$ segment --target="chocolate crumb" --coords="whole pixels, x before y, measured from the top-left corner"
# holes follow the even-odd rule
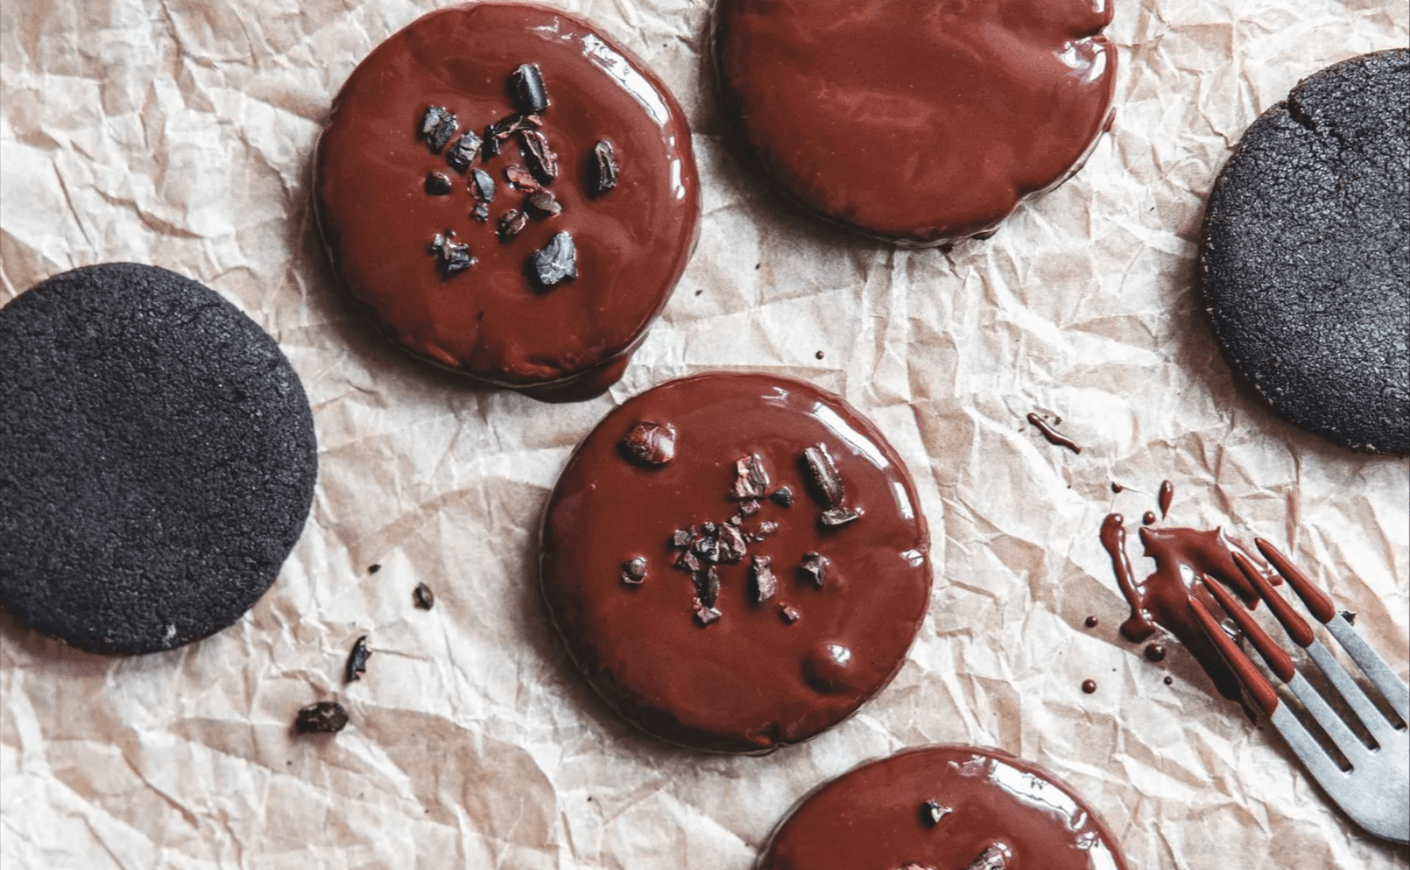
[[[321,701],[303,707],[298,711],[295,721],[295,728],[298,734],[323,733],[336,733],[345,728],[349,720],[346,710],[337,701]]]
[[[566,232],[559,232],[553,236],[548,245],[532,254],[528,262],[530,274],[541,288],[550,288],[564,281],[571,281],[577,277],[576,248],[571,236]]]
[[[919,811],[921,821],[928,828],[934,828],[949,814],[953,811],[951,808],[943,806],[933,799],[928,799],[921,804]]]
[[[446,152],[447,163],[458,172],[465,172],[479,155],[482,147],[482,139],[472,131],[466,131],[459,136]]]
[[[551,149],[545,136],[540,131],[529,129],[519,129],[519,135],[521,150],[530,169],[542,184],[551,184],[558,176],[558,159],[556,153]]]
[[[779,609],[779,614],[782,621],[787,625],[791,625],[797,622],[800,618],[799,612],[792,606],[785,604],[780,604]]]
[[[534,217],[540,219],[546,219],[562,213],[563,209],[560,203],[554,198],[553,194],[545,190],[538,190],[525,197],[528,212]]]
[[[627,585],[638,586],[642,584],[647,576],[647,559],[639,556],[623,563],[622,582]]]
[[[519,66],[509,78],[509,92],[518,109],[526,115],[541,112],[551,105],[539,67],[531,62]]]
[[[456,131],[458,127],[457,117],[447,109],[439,106],[429,106],[423,116],[420,133],[422,137],[426,139],[432,153],[439,153]]]
[[[752,588],[755,604],[761,604],[771,599],[777,591],[777,580],[771,569],[771,558],[766,556],[752,556],[751,573]]]
[[[594,185],[591,196],[601,196],[616,187],[619,169],[613,146],[608,140],[601,140],[594,146],[592,163],[593,171],[592,176]]]
[[[629,458],[640,464],[653,467],[663,466],[675,458],[676,432],[672,425],[648,421],[643,421],[635,424],[628,430],[620,443],[620,449]],[[689,546],[695,536],[687,530],[676,530],[673,539],[677,546]]]
[[[448,229],[444,234],[436,233],[427,251],[437,257],[444,277],[448,278],[470,268],[478,262],[470,253],[468,245],[453,241],[455,233]]]
[[[835,508],[841,504],[845,496],[845,488],[833,462],[824,445],[819,444],[803,449],[803,459],[818,495],[822,497],[828,508]]]
[[[1095,681],[1087,678],[1081,685],[1082,691],[1087,694],[1094,694],[1097,690],[1097,685]]]
[[[770,481],[762,459],[757,453],[736,460],[736,479],[728,498],[738,501],[764,498]]]
[[[413,598],[416,606],[421,609],[425,610],[429,610],[433,608],[435,603],[435,596],[433,590],[424,583],[419,583],[413,591]]]
[[[527,225],[527,216],[518,209],[511,209],[502,215],[497,223],[496,232],[501,243],[507,243],[513,240]]]
[[[826,579],[828,559],[817,553],[805,553],[798,569],[799,576],[819,589],[823,588]]]
[[[367,645],[367,635],[363,635],[357,639],[351,651],[346,664],[345,675],[346,682],[358,682],[366,671],[368,658],[369,660],[371,652]]]
[[[827,510],[820,515],[819,520],[824,527],[835,528],[852,522],[864,515],[862,510],[855,508],[840,507]]]
[[[430,172],[426,177],[424,184],[424,189],[428,194],[436,196],[441,196],[449,194],[453,188],[450,178],[443,173],[437,172]]]

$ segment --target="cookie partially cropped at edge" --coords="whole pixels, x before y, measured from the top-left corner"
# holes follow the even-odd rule
[[[1358,451],[1403,455],[1410,453],[1410,171],[1410,50],[1394,49],[1349,59],[1310,76],[1251,125],[1215,183],[1206,212],[1201,239],[1202,285],[1215,334],[1234,370],[1250,382],[1279,415],[1298,426]]]
[[[1126,862],[1112,833],[1070,788],[1054,780],[1048,772],[997,750],[958,746],[934,746],[908,750],[861,766],[821,786],[802,801],[776,831],[757,870],[907,870],[1125,870]]]
[[[168,649],[203,638],[235,622],[269,588],[299,536],[310,508],[318,469],[311,411],[300,380],[273,339],[235,306],[201,284],[161,268],[127,262],[73,269],[41,283],[0,309],[0,602],[32,627],[87,651],[136,654]]]
[[[681,276],[698,235],[698,179],[687,121],[665,85],[636,57],[582,20],[545,6],[482,2],[430,12],[380,44],[357,66],[335,99],[315,157],[315,203],[319,226],[336,277],[388,336],[417,357],[491,385],[515,389],[544,400],[567,401],[595,397],[616,381]]]
[[[885,686],[899,670],[927,609],[932,576],[928,532],[909,473],[879,431],[838,397],[800,381],[760,374],[710,373],[668,382],[636,396],[611,412],[578,447],[558,481],[546,510],[541,541],[541,581],[547,609],[577,665],[597,691],[627,720],[667,741],[710,751],[760,752],[807,739],[845,719]]]
[[[985,3],[829,0],[717,0],[714,16],[716,58],[726,110],[759,163],[781,192],[815,214],[873,236],[907,245],[928,245],[988,234],[1026,197],[1056,186],[1077,170],[1110,122],[1116,75],[1116,49],[1102,34],[1114,15],[1109,0],[999,0]]]

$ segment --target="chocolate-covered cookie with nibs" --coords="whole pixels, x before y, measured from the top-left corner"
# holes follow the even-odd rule
[[[541,538],[541,580],[547,609],[575,662],[596,690],[629,721],[667,741],[715,751],[758,752],[804,740],[843,720],[888,683],[900,666],[927,608],[931,578],[927,527],[905,466],[879,432],[841,399],[800,381],[757,374],[714,373],[669,382],[631,399],[609,414],[576,450],[550,498]],[[805,451],[820,451],[831,470],[828,486],[841,501],[834,507],[815,488]],[[629,583],[626,565],[638,557],[663,568],[644,583]],[[828,529],[817,517],[827,510],[854,510],[863,519]]]
[[[315,156],[315,215],[337,279],[391,338],[425,361],[551,402],[585,399],[615,383],[680,277],[696,239],[699,216],[698,183],[686,120],[662,83],[634,57],[585,22],[563,12],[528,4],[484,2],[433,11],[386,40],[358,65],[336,98]],[[429,259],[426,241],[439,235]]]

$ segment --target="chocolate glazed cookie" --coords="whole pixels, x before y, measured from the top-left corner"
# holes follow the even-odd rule
[[[164,269],[135,264],[107,264],[68,271],[34,287],[0,310],[0,601],[34,629],[86,650],[107,653],[143,653],[169,649],[206,636],[235,622],[270,587],[304,526],[316,482],[317,458],[312,416],[301,382],[275,342],[257,324],[212,290]]]
[[[1054,780],[1046,771],[997,750],[952,745],[907,750],[882,760],[865,764],[818,788],[797,807],[776,832],[758,870],[1125,870],[1126,863],[1112,834],[1072,790]]]
[[[931,584],[928,532],[908,472],[879,432],[837,397],[799,381],[758,374],[713,373],[669,382],[631,399],[608,415],[575,451],[551,496],[542,531],[541,574],[545,603],[575,662],[598,692],[629,721],[670,742],[716,751],[759,752],[806,739],[842,721],[889,682],[899,669],[926,612]]]
[[[1313,74],[1250,126],[1214,185],[1204,221],[1201,248],[1203,291],[1216,337],[1233,367],[1289,422],[1355,450],[1402,455],[1410,454],[1410,131],[1410,50],[1396,49],[1353,58]]]
[[[546,400],[578,400],[599,394],[616,381],[680,277],[696,239],[699,212],[697,175],[686,121],[664,85],[631,54],[577,18],[544,6],[485,2],[430,12],[384,42],[356,67],[335,100],[315,158],[316,214],[337,279],[392,339],[424,360],[490,384],[516,389]]]
[[[929,245],[988,233],[1027,196],[1053,187],[1077,170],[1110,120],[1117,51],[1101,34],[1113,17],[1108,0],[874,0],[718,0],[715,11],[716,55],[725,104],[763,168],[783,193],[818,215],[875,236],[905,244]]]

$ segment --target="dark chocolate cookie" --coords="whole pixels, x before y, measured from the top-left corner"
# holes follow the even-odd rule
[[[1353,58],[1313,74],[1251,125],[1214,185],[1202,228],[1202,287],[1216,336],[1236,372],[1249,380],[1277,413],[1296,425],[1356,450],[1403,455],[1410,453],[1410,197],[1410,50],[1396,49]]]
[[[33,628],[84,649],[106,653],[144,653],[175,647],[211,634],[237,620],[270,586],[300,533],[311,505],[318,461],[311,412],[299,379],[272,338],[228,301],[202,285],[164,269],[136,264],[107,264],[68,271],[36,286],[0,310],[0,601]]]
[[[988,233],[1027,196],[1053,187],[1076,171],[1109,121],[1116,78],[1116,48],[1101,34],[1113,18],[1108,0],[993,0],[981,2],[895,0],[718,0],[715,15],[717,61],[726,105],[752,152],[781,192],[816,214],[868,234],[906,244],[934,244]]]
[[[663,83],[629,52],[572,15],[538,5],[482,2],[430,12],[381,43],[357,66],[336,98],[317,150],[315,195],[319,227],[336,276],[388,335],[417,357],[484,382],[556,402],[597,396],[616,381],[681,276],[698,235],[698,183],[688,123]]]
[[[792,813],[775,834],[758,870],[933,870],[1124,870],[1126,863],[1112,834],[1075,793],[1039,768],[995,750],[956,746],[936,746],[903,751],[886,759],[865,764],[815,790]]]
[[[633,398],[609,414],[575,451],[550,498],[542,535],[542,583],[548,610],[576,663],[594,686],[624,717],[653,734],[679,744],[719,751],[756,752],[807,739],[846,718],[890,681],[901,666],[927,609],[931,579],[928,533],[909,474],[882,434],[840,399],[800,381],[757,374],[714,373],[668,382]]]

